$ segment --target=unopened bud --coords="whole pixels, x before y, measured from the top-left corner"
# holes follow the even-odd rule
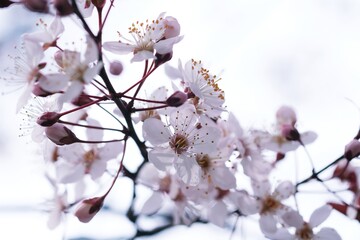
[[[78,142],[79,140],[73,132],[69,129],[63,125],[59,123],[55,123],[55,124],[51,126],[46,128],[45,131],[46,136],[53,142],[58,145],[67,145]]]
[[[110,69],[109,69],[111,74],[116,75],[120,75],[122,73],[123,69],[123,64],[119,61],[113,61],[110,65]]]
[[[102,9],[104,6],[106,2],[106,0],[91,0],[91,1],[96,8]]]
[[[84,223],[88,223],[97,213],[101,209],[103,205],[104,197],[94,197],[96,198],[87,199],[82,201],[75,212],[75,215],[79,220],[80,221]]]
[[[289,124],[293,126],[294,126],[297,120],[296,114],[292,107],[287,106],[283,106],[279,108],[276,113],[276,118],[278,122],[280,125],[285,124]]]
[[[167,106],[178,107],[185,103],[188,98],[187,94],[183,92],[179,91],[175,91],[166,101],[166,103],[169,105]]]
[[[23,0],[23,2],[24,6],[30,10],[30,11],[43,13],[47,13],[49,10],[48,5],[48,1],[46,0]]]
[[[162,54],[156,53],[155,56],[156,57],[155,62],[155,66],[157,67],[171,60],[173,55],[173,52],[169,52],[169,53]]]
[[[36,122],[40,125],[44,127],[48,127],[53,125],[58,121],[61,116],[61,115],[55,112],[46,112],[39,117],[38,118]]]
[[[56,10],[58,15],[61,16],[67,16],[73,13],[73,11],[74,11],[72,6],[69,2],[68,0],[54,0],[54,6]]]
[[[354,158],[359,156],[360,154],[360,142],[358,140],[354,139],[352,141],[345,146],[345,150],[344,157],[349,161]]]
[[[1,0],[0,3],[0,8],[4,8],[9,6],[14,3],[14,2],[7,0]]]
[[[77,106],[82,106],[94,101],[91,100],[91,98],[84,94],[80,94],[80,95],[71,101],[71,103]]]
[[[164,36],[166,39],[178,36],[180,35],[180,25],[177,20],[176,18],[170,16],[166,16],[164,20],[165,24],[165,29]]]
[[[55,93],[51,93],[47,91],[46,91],[42,88],[41,87],[38,83],[35,83],[33,87],[32,92],[35,96],[44,97],[49,96],[53,94]]]

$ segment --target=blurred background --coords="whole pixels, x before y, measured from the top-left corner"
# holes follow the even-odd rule
[[[205,67],[222,78],[219,84],[225,91],[228,109],[234,113],[245,128],[257,127],[269,129],[275,120],[275,111],[283,104],[294,107],[298,115],[299,130],[313,130],[320,136],[308,149],[318,169],[335,159],[343,153],[344,147],[357,133],[360,123],[360,2],[356,0],[306,0],[298,1],[276,0],[199,0],[195,1],[187,0],[116,0],[105,30],[105,40],[116,40],[118,30],[125,31],[135,20],[155,19],[161,11],[177,18],[181,25],[181,32],[185,37],[174,49],[174,56],[170,64],[176,67],[178,58],[185,62],[192,58],[202,60]],[[68,218],[67,225],[50,232],[46,227],[47,215],[43,202],[52,198],[52,190],[43,175],[43,164],[39,148],[25,138],[19,138],[19,117],[14,112],[19,91],[11,93],[2,88],[3,93],[0,99],[0,196],[0,239],[63,239],[76,239],[91,237],[98,239],[118,239],[132,231],[132,226],[119,214],[104,211],[89,224],[78,223],[76,219]],[[11,63],[8,56],[18,44],[22,33],[34,31],[37,19],[52,20],[45,15],[31,13],[19,6],[0,9],[0,38],[1,70]],[[190,228],[180,227],[162,233],[152,239],[209,239],[230,239],[231,231],[213,226],[194,225]],[[345,240],[355,239],[360,233],[359,223],[333,211],[323,226],[334,226]],[[332,196],[321,194],[313,195],[299,194],[305,219],[318,207]],[[261,239],[257,224],[239,221],[233,239]],[[299,177],[306,177],[311,173],[305,166],[299,173]],[[137,65],[129,65],[128,75],[135,73]],[[305,155],[301,151],[295,155],[301,162]],[[285,173],[288,165],[284,164],[279,166]],[[116,191],[123,192],[120,180]]]

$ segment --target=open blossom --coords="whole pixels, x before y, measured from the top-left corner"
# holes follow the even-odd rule
[[[96,62],[98,59],[98,49],[95,42],[90,38],[92,37],[88,36],[86,38],[87,47],[85,52],[83,55],[79,52],[75,51],[65,50],[62,53],[62,57],[59,62],[64,74],[49,74],[44,77],[40,83],[40,86],[45,90],[50,92],[54,92],[63,90],[69,84],[62,97],[62,101],[67,102],[72,100],[79,96],[83,90],[85,85],[89,84],[98,73],[102,66],[103,66],[101,62]]]
[[[40,20],[40,24],[38,25],[43,25],[43,31],[39,31],[37,32],[24,34],[23,37],[26,41],[27,40],[33,41],[36,42],[44,44],[42,46],[44,50],[52,46],[55,46],[57,41],[59,37],[64,31],[64,26],[61,21],[61,17],[56,16],[50,25],[45,24],[41,18]]]
[[[296,230],[293,235],[286,229],[282,228],[278,230],[275,234],[270,234],[268,237],[275,240],[337,240],[341,240],[341,238],[337,232],[333,228],[329,228],[325,227],[316,232],[313,230],[316,228],[328,218],[332,209],[329,205],[324,205],[314,211],[310,217],[309,222],[304,221],[302,216],[296,211],[292,211],[285,213],[282,217],[283,222]]]
[[[184,107],[173,112],[170,116],[170,125],[166,126],[161,120],[154,118],[150,118],[145,121],[143,125],[143,130],[144,138],[156,147],[149,152],[149,160],[160,170],[164,171],[170,167],[174,167],[178,175],[186,184],[193,185],[197,185],[200,180],[200,167],[196,160],[196,154],[208,154],[216,149],[217,140],[220,134],[218,129],[208,126],[200,121],[192,108],[186,108]]]
[[[24,41],[21,47],[18,51],[19,55],[12,58],[14,62],[14,69],[7,69],[4,71],[10,75],[4,78],[4,79],[8,85],[17,88],[25,88],[22,93],[18,100],[16,111],[19,112],[22,107],[25,106],[28,101],[31,97],[31,94],[34,88],[34,85],[41,75],[40,70],[44,68],[46,64],[42,60],[44,57],[44,53],[42,48],[40,44],[35,42],[29,41]]]
[[[172,78],[176,79],[177,78],[181,78],[181,83],[189,97],[189,98],[199,114],[205,114],[212,118],[218,118],[219,116],[225,109],[223,105],[225,101],[225,94],[223,90],[218,86],[218,82],[222,79],[214,75],[210,74],[209,70],[203,67],[201,61],[189,60],[183,68],[181,61],[180,60],[177,69],[167,66],[166,70],[168,75]]]
[[[291,208],[283,204],[282,201],[288,198],[295,193],[295,189],[292,183],[288,181],[284,181],[277,186],[273,192],[271,192],[271,184],[267,181],[258,182],[256,181],[252,181],[252,186],[254,193],[255,198],[251,197],[246,193],[242,194],[242,197],[239,198],[239,210],[245,214],[251,214],[258,213],[260,214],[260,218],[259,222],[261,230],[266,234],[269,233],[275,233],[277,230],[276,224],[280,216],[286,212],[291,210]]]
[[[174,23],[175,19],[164,18],[165,13],[161,13],[157,19],[150,22],[148,20],[144,23],[137,22],[132,24],[129,28],[129,32],[134,40],[127,39],[122,36],[119,36],[127,42],[118,41],[106,42],[103,45],[104,49],[117,54],[124,54],[133,53],[134,55],[131,61],[136,62],[142,61],[148,59],[155,59],[155,52],[158,54],[166,54],[172,52],[173,45],[181,41],[183,37],[178,35],[180,33],[175,29],[180,28]]]

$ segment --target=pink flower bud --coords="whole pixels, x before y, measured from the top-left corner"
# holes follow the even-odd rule
[[[180,25],[177,20],[176,18],[170,16],[166,16],[164,20],[166,29],[165,30],[164,36],[166,39],[178,36],[180,35]]]
[[[352,159],[359,156],[360,154],[360,142],[358,140],[354,139],[352,141],[345,146],[345,150],[344,157],[348,160],[350,161]]]
[[[104,6],[106,2],[106,0],[91,0],[91,1],[95,7],[100,8],[98,9],[102,9]]]
[[[59,123],[55,123],[55,124],[51,126],[46,128],[45,131],[46,136],[53,142],[58,145],[66,145],[78,142],[79,140],[73,132],[69,129],[63,125]]]
[[[82,106],[91,102],[92,102],[91,98],[89,97],[85,94],[80,94],[80,95],[72,100],[71,103],[77,106]]]
[[[73,13],[73,8],[71,4],[70,4],[68,0],[54,0],[54,6],[58,15],[61,16],[65,16],[69,15]]]
[[[45,97],[54,94],[52,93],[51,93],[47,91],[46,92],[43,88],[42,89],[38,83],[35,83],[33,87],[32,92],[35,96]]]
[[[175,91],[166,101],[166,102],[168,105],[169,106],[176,107],[180,106],[185,103],[188,98],[187,94],[183,92],[179,91]]]
[[[114,75],[120,75],[122,73],[123,69],[123,64],[119,61],[113,61],[110,65],[110,73]]]
[[[297,120],[296,114],[292,107],[287,106],[283,106],[279,108],[276,113],[276,118],[278,122],[280,125],[285,124],[289,124],[293,126],[294,126]]]
[[[155,60],[155,66],[157,67],[171,60],[173,55],[173,52],[169,52],[169,53],[162,54],[156,53],[155,55],[156,59]]]
[[[49,12],[48,3],[48,1],[46,0],[24,0],[22,1],[26,8],[30,10],[31,11],[36,12],[45,13]]]
[[[53,125],[59,120],[60,116],[58,113],[54,112],[46,112],[39,117],[38,118],[36,122],[40,125],[46,127],[52,126]]]
[[[75,212],[75,215],[79,220],[80,221],[84,223],[88,223],[99,211],[103,205],[104,197],[94,197],[96,198],[87,199],[82,201]]]

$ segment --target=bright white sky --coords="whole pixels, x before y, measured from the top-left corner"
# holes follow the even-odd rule
[[[360,2],[356,0],[304,0],[300,1],[276,0],[225,0],[221,1],[205,0],[151,0],[117,0],[115,4],[116,8],[110,15],[109,24],[105,30],[108,40],[116,40],[117,30],[126,32],[127,27],[136,20],[154,19],[162,11],[178,19],[182,27],[183,41],[175,46],[174,58],[171,64],[176,66],[178,57],[184,62],[192,58],[202,60],[205,66],[213,73],[220,73],[223,79],[219,84],[225,90],[228,108],[238,116],[241,123],[246,127],[264,127],[269,129],[277,108],[283,104],[291,105],[297,110],[300,130],[315,130],[319,135],[318,140],[309,147],[310,154],[319,168],[334,159],[342,153],[344,146],[355,134],[360,124],[360,96],[359,92],[360,86]],[[0,119],[0,187],[1,191],[0,212],[1,239],[23,239],[27,236],[34,236],[38,239],[60,239],[60,230],[49,233],[45,228],[46,216],[30,211],[15,211],[16,209],[34,206],[48,196],[48,186],[42,181],[39,160],[35,157],[29,157],[30,147],[24,149],[23,141],[19,144],[17,128],[15,121],[15,94],[2,96],[0,107],[3,113]],[[13,39],[18,33],[13,31],[13,27],[20,27],[19,31],[35,24],[37,18],[30,18],[18,9],[13,8],[11,16],[6,9],[0,9],[0,46],[13,47]],[[360,235],[360,228],[356,221],[346,221],[339,214],[333,213],[325,225],[342,226],[337,229],[345,240],[350,240]],[[193,239],[194,232],[200,232],[208,235],[208,239],[218,239],[228,235],[216,228],[206,231],[195,229],[188,231],[182,231],[182,238]],[[97,231],[96,225],[100,219],[89,225],[76,225],[76,230],[85,233],[89,231]],[[306,217],[316,207],[312,197],[304,199],[309,209],[304,209]],[[116,225],[108,225],[108,232],[116,232]],[[137,70],[136,66],[129,66],[128,75]],[[165,235],[156,239],[168,239],[169,235]],[[2,48],[0,53],[5,54],[7,49]],[[70,223],[68,232],[74,232]],[[299,160],[304,155],[298,154]],[[172,233],[171,238],[176,239]]]

